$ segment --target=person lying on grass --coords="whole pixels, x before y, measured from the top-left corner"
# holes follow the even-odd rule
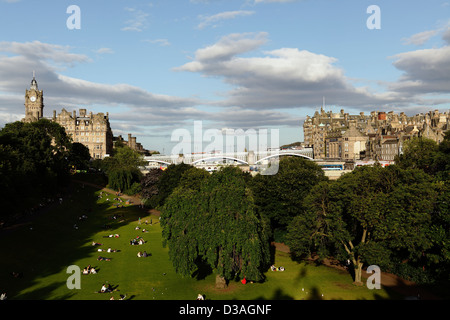
[[[100,291],[96,291],[96,293],[105,293],[119,291],[117,288],[119,286],[116,286],[116,288],[114,288],[109,284],[103,284],[101,289]]]
[[[99,256],[97,259],[99,261],[109,261],[112,259],[108,258],[107,258]]]

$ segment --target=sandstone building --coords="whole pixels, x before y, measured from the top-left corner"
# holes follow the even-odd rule
[[[120,134],[118,137],[114,137],[113,139],[114,147],[118,141],[119,142],[120,142],[132,149],[146,156],[150,155],[150,151],[145,149],[141,143],[137,142],[137,141],[136,137],[133,137],[132,134],[128,134],[128,140],[124,140],[124,139]]]
[[[88,115],[86,109],[80,109],[78,116],[74,110],[72,114],[64,109],[61,112],[58,116],[54,110],[52,120],[56,122],[65,128],[67,134],[72,138],[73,142],[83,143],[88,148],[92,158],[97,159],[102,159],[106,156],[111,154],[113,146],[113,134],[110,126],[108,112],[106,115],[103,113],[93,114],[91,111]]]
[[[110,126],[108,112],[106,115],[102,113],[94,114],[91,111],[88,115],[86,109],[80,109],[78,116],[74,110],[71,114],[63,108],[61,113],[57,115],[53,110],[53,117],[48,119],[56,122],[65,128],[67,134],[72,138],[73,142],[78,142],[84,144],[89,150],[91,157],[95,159],[102,159],[111,154],[113,146],[113,134]],[[32,122],[43,118],[44,101],[43,96],[43,91],[38,89],[38,85],[34,75],[29,91],[28,88],[25,93],[25,117],[21,121],[28,122]]]
[[[313,147],[315,159],[336,159],[348,161],[363,160],[374,160],[393,161],[396,155],[402,152],[403,142],[414,137],[425,137],[440,143],[443,139],[445,132],[450,130],[450,112],[441,113],[437,110],[419,114],[409,117],[403,112],[399,114],[373,111],[367,115],[362,112],[358,115],[351,115],[340,109],[340,113],[325,112],[322,107],[320,111],[316,111],[313,117],[308,116],[303,124],[304,144],[308,147]]]

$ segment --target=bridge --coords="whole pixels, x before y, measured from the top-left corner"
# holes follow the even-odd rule
[[[314,159],[312,147],[298,150],[277,150],[254,152],[214,153],[205,153],[182,155],[166,155],[148,156],[143,159],[148,163],[141,169],[145,174],[149,169],[164,167],[174,164],[186,163],[210,171],[216,171],[220,166],[229,165],[237,165],[241,166],[246,170],[250,169],[250,171],[264,169],[272,160],[276,160],[283,156],[295,156],[304,158],[315,162],[324,170],[326,176],[333,180],[338,178],[343,174],[352,171],[345,168],[345,161]]]
[[[158,155],[148,156],[143,159],[147,162],[146,169],[158,166],[167,166],[173,164],[177,164],[184,163],[199,167],[202,167],[210,165],[234,165],[255,166],[263,164],[283,156],[297,156],[305,158],[309,160],[313,160],[313,151],[311,147],[298,150],[276,150],[240,152],[222,153],[201,153],[177,155]]]

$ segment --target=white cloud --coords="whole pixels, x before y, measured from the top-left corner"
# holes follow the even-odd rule
[[[156,44],[160,46],[170,46],[171,44],[168,39],[153,39],[155,40],[146,39],[141,41],[153,44]]]
[[[447,44],[448,45],[450,45],[450,27],[448,27],[444,32],[442,37],[443,39]]]
[[[293,2],[300,1],[298,0],[254,0],[255,4],[262,3],[284,3]]]
[[[208,26],[214,25],[216,23],[224,20],[228,20],[233,19],[240,16],[249,16],[254,14],[254,12],[252,11],[238,10],[240,11],[228,11],[208,16],[200,16],[201,22],[197,27],[198,29],[202,29]]]
[[[450,93],[450,46],[445,46],[441,48],[425,49],[402,53],[395,55],[393,65],[398,69],[404,72],[398,83],[391,84],[391,89],[400,92],[408,92],[412,94],[446,93]]]
[[[267,42],[267,33],[248,33],[244,34],[232,34],[224,37],[214,44],[196,51],[194,60],[174,70],[180,71],[199,72],[205,76],[221,77],[226,83],[233,85],[233,89],[228,94],[228,98],[221,105],[235,106],[256,109],[297,108],[303,106],[315,106],[324,95],[335,104],[355,106],[366,106],[378,103],[388,103],[391,98],[387,95],[376,95],[371,93],[365,88],[354,88],[345,76],[343,70],[335,66],[337,59],[323,55],[295,48],[283,48],[262,52],[262,56],[246,57],[240,57],[241,54],[248,53],[257,49]]]
[[[95,51],[98,54],[112,54],[115,52],[110,48],[101,48]]]
[[[68,52],[71,48],[68,46],[64,46],[45,43],[38,41],[24,43],[14,42],[4,42],[0,42],[0,52],[6,52],[10,54],[14,54],[26,57],[30,59],[35,59],[45,61],[51,61],[57,63],[72,65],[78,62],[87,62],[91,60],[85,55]]]
[[[411,44],[418,46],[422,45],[427,42],[427,41],[438,33],[438,30],[428,30],[430,31],[426,31],[415,34],[408,38],[403,39],[404,44],[408,45]]]
[[[144,11],[133,8],[125,8],[125,10],[129,12],[132,16],[133,17],[125,22],[126,26],[121,29],[123,31],[131,31],[140,32],[144,30],[147,26],[147,19],[149,15],[149,14],[145,13]]]

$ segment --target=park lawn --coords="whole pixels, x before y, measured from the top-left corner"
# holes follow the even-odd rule
[[[124,208],[116,208],[115,194],[105,194],[99,199],[100,190],[89,186],[74,184],[72,195],[37,217],[33,221],[23,225],[14,231],[0,236],[0,291],[7,293],[9,299],[45,300],[108,300],[112,296],[117,300],[120,294],[126,295],[127,299],[146,300],[194,300],[200,292],[208,299],[214,300],[295,299],[338,299],[343,300],[393,298],[392,294],[383,289],[379,290],[370,290],[366,287],[353,286],[351,277],[345,272],[326,267],[292,261],[288,254],[277,251],[275,257],[275,266],[285,266],[285,271],[267,271],[265,282],[243,284],[238,281],[231,281],[227,289],[221,290],[215,289],[215,275],[210,273],[197,278],[184,278],[174,272],[168,253],[168,249],[162,246],[161,228],[157,216],[148,215],[137,206],[124,204]],[[82,269],[88,265],[95,266],[99,274],[89,275],[81,275],[81,289],[70,290],[65,282],[72,274],[67,272],[67,268],[74,265]],[[103,283],[108,283],[117,288],[115,292],[107,294],[98,293]],[[146,243],[142,245],[131,246],[128,241],[138,236],[142,236]],[[137,252],[146,250],[152,256],[145,258],[137,258]],[[14,279],[10,274],[11,271],[22,272],[24,277]],[[120,251],[112,253],[98,252],[99,247],[105,250],[109,247]],[[98,256],[110,258],[110,261],[97,261]],[[83,222],[77,218],[84,214],[89,217]],[[102,243],[101,246],[92,247],[92,242]],[[119,233],[119,238],[107,237]],[[154,225],[144,224],[151,219]],[[143,233],[142,228],[146,228],[149,232]],[[104,229],[105,223],[111,229]],[[117,219],[112,219],[113,215],[118,215]],[[78,229],[74,229],[74,224],[78,224]],[[141,229],[135,230],[138,225]]]

